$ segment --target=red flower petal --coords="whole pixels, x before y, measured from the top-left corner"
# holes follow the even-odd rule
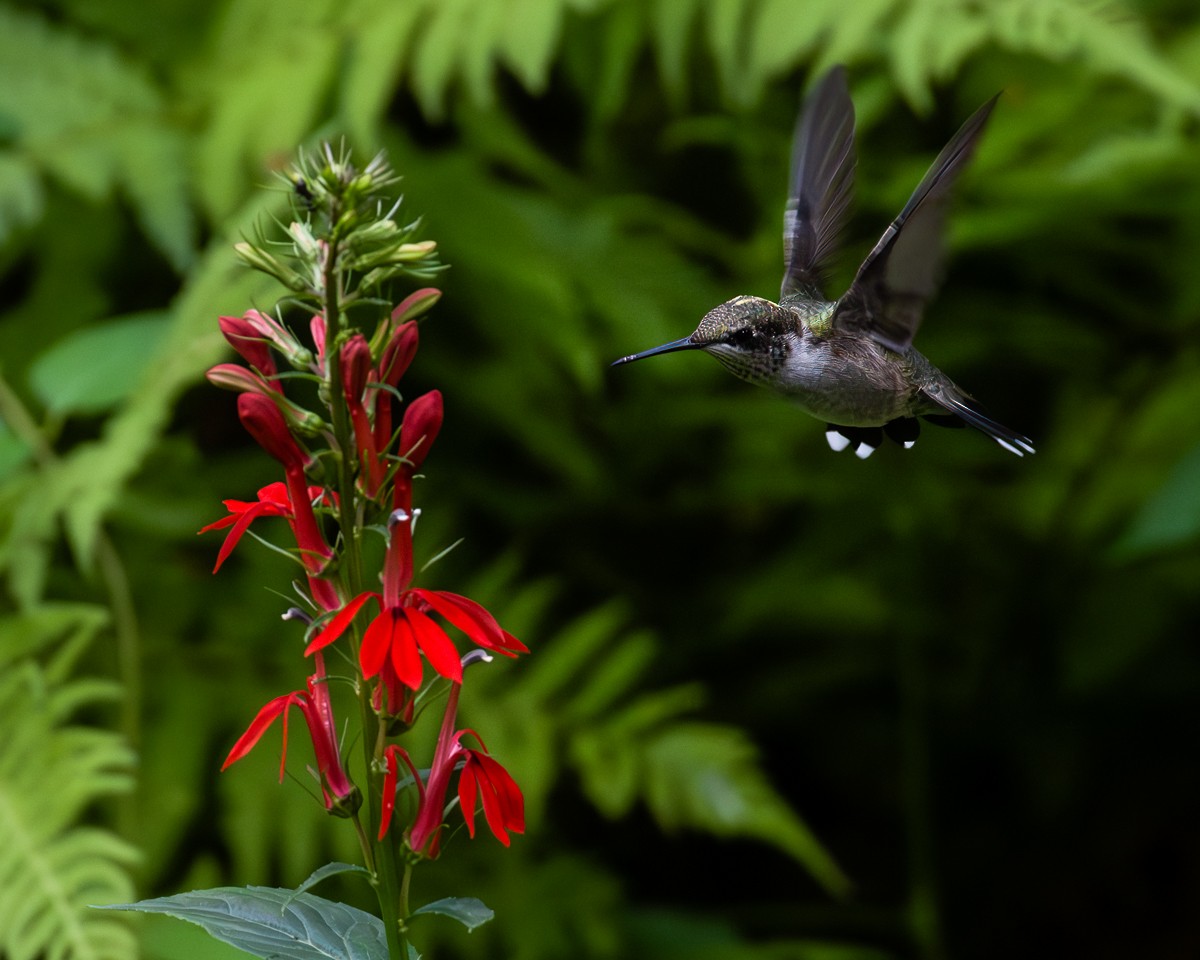
[[[283,744],[280,768],[280,781],[283,779],[286,758],[287,738],[287,723],[286,712],[289,706],[302,704],[301,694],[294,692],[272,699],[260,710],[246,731],[234,745],[221,768],[222,771],[238,760],[247,755],[274,721],[283,714]]]
[[[360,652],[360,665],[365,678],[370,679],[379,673],[383,664],[388,658],[392,634],[392,618],[389,610],[385,610],[372,620],[365,631]]]
[[[415,690],[421,686],[423,669],[414,632],[402,608],[394,608],[390,613],[392,624],[391,647],[391,662],[398,678],[403,684]]]
[[[461,659],[455,646],[443,629],[428,616],[416,608],[410,607],[401,609],[407,617],[417,643],[436,672],[442,676],[460,684],[463,676]]]
[[[508,831],[524,833],[524,806],[521,791],[511,776],[504,767],[487,754],[473,753],[472,757],[479,763],[478,777],[485,816],[492,831],[503,844],[509,845]]]
[[[305,650],[305,656],[310,655],[336,641],[347,628],[365,602],[376,594],[368,592],[359,595],[348,602],[311,641]]]
[[[475,771],[475,765],[471,763],[469,753],[468,760],[460,775],[458,791],[461,811],[471,838],[475,838],[475,826],[474,821],[478,787]]]
[[[528,651],[526,647],[500,627],[493,616],[480,604],[463,596],[445,591],[434,591],[417,588],[411,591],[452,624],[461,630],[477,644],[509,656]]]

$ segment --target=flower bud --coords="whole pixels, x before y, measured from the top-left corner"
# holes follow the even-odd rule
[[[440,391],[432,390],[411,402],[405,410],[400,433],[400,452],[409,462],[408,471],[413,474],[421,467],[441,427],[443,419],[443,403]]]
[[[249,322],[242,318],[227,316],[220,316],[218,322],[221,332],[230,345],[256,370],[268,376],[276,373],[276,367],[267,343],[261,333]]]
[[[285,418],[276,405],[271,399],[256,393],[242,393],[238,399],[238,413],[243,426],[267,453],[284,465],[287,470],[303,470],[311,459],[301,448],[288,429]]]

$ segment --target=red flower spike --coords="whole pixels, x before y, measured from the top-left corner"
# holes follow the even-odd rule
[[[244,318],[220,316],[218,322],[221,332],[230,345],[256,370],[268,376],[274,375],[277,371],[268,346],[258,329]]]

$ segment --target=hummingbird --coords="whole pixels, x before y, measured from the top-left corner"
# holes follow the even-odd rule
[[[614,366],[674,351],[704,350],[742,380],[772,388],[797,402],[804,411],[827,423],[826,440],[835,453],[850,448],[863,460],[879,447],[884,436],[909,449],[920,435],[919,417],[942,426],[973,426],[1019,457],[1035,451],[1030,440],[987,416],[973,399],[912,346],[913,337],[941,276],[941,234],[951,187],[971,155],[1000,94],[983,104],[944,147],[902,210],[863,261],[847,291],[834,301],[824,295],[822,270],[833,251],[847,215],[853,185],[855,116],[843,66],[831,69],[807,96],[794,133],[789,196],[784,215],[784,272],[779,303],[754,295],[737,296],[707,312],[692,335],[614,361]]]

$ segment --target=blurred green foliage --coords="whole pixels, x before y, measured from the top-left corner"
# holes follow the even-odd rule
[[[498,919],[469,938],[449,931],[438,955],[540,957],[1000,957],[1037,950],[1098,957],[1194,955],[1200,947],[1195,721],[1200,613],[1200,14],[1185,0],[861,0],[312,0],[163,0],[0,3],[0,371],[6,385],[0,434],[0,664],[0,948],[7,956],[123,956],[131,947],[104,914],[89,935],[70,925],[86,903],[227,883],[297,883],[325,859],[352,859],[346,840],[294,782],[276,789],[268,751],[218,778],[219,759],[261,702],[301,684],[300,638],[276,621],[286,569],[275,555],[245,548],[212,580],[216,545],[193,532],[273,478],[273,466],[239,433],[231,399],[202,383],[203,369],[224,356],[215,316],[273,304],[280,291],[234,264],[229,245],[283,205],[265,186],[298,145],[343,135],[364,156],[386,148],[451,269],[410,380],[446,393],[447,425],[427,468],[421,544],[430,557],[462,535],[466,542],[431,570],[432,584],[476,595],[536,651],[521,665],[495,665],[469,714],[529,793],[530,831],[507,852],[479,840],[421,874],[429,895],[478,895]],[[858,203],[835,284],[843,283],[959,122],[998,88],[1005,91],[951,215],[948,279],[917,340],[922,350],[1040,449],[1020,462],[974,434],[929,430],[912,453],[886,447],[867,463],[827,451],[819,424],[691,354],[610,372],[614,357],[687,334],[704,311],[739,292],[774,296],[791,128],[805,83],[832,62],[847,62],[859,120]],[[148,924],[141,942],[150,956],[228,956],[227,950]],[[78,868],[59,900],[34,893],[32,863]],[[65,769],[52,750],[87,731],[85,753]],[[113,679],[123,686],[119,710],[101,707]],[[133,793],[130,763],[113,730],[139,755]]]

